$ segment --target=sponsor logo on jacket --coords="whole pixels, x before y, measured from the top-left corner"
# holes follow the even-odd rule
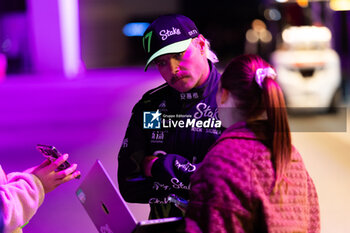
[[[218,118],[218,114],[217,109],[213,111],[210,106],[204,103],[199,103],[196,107],[196,111],[193,116],[189,115],[178,114],[168,115],[160,113],[158,109],[156,112],[147,111],[143,113],[143,129],[150,129],[173,128],[217,128],[215,129],[221,128],[221,122]]]

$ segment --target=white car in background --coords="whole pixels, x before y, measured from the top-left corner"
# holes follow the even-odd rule
[[[299,27],[290,27],[284,30],[282,34],[283,42],[281,49],[274,51],[271,55],[271,62],[274,66],[278,74],[278,81],[284,92],[288,108],[303,111],[324,111],[333,112],[337,110],[337,107],[341,100],[341,73],[340,60],[338,54],[330,47],[331,37],[331,33],[329,29],[325,27],[309,26],[301,26]]]

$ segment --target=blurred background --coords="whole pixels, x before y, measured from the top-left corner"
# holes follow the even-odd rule
[[[61,151],[69,153],[71,163],[78,163],[83,178],[97,158],[101,160],[116,185],[117,156],[133,106],[141,97],[144,92],[162,83],[162,78],[153,67],[146,73],[142,71],[145,61],[141,41],[141,37],[148,24],[161,14],[178,13],[188,16],[195,22],[199,30],[211,43],[211,47],[221,61],[216,65],[221,72],[232,57],[246,53],[258,54],[274,65],[278,73],[280,85],[284,91],[289,111],[294,145],[299,149],[318,191],[321,209],[322,232],[350,232],[350,227],[347,221],[350,215],[350,205],[347,199],[350,192],[350,158],[348,154],[350,147],[349,118],[350,84],[350,0],[250,0],[238,1],[220,0],[213,2],[194,0],[147,0],[49,0],[0,0],[0,149],[1,165],[6,172],[20,171],[40,163],[43,158],[35,149],[36,143],[54,145]],[[75,196],[75,191],[82,180],[75,180],[48,194],[44,203],[36,215],[23,230],[28,233],[98,232]],[[147,219],[148,205],[128,204],[137,220]]]

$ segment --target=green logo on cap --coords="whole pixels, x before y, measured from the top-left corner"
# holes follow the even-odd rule
[[[150,32],[146,34],[143,38],[143,46],[144,50],[146,50],[148,54],[150,52],[150,48],[152,33],[154,31],[150,31]],[[148,39],[147,47],[147,51],[146,48],[145,43],[145,39]]]

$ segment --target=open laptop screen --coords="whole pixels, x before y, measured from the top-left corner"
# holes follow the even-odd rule
[[[126,204],[118,190],[114,185],[108,174],[99,160],[96,161],[76,191],[76,195],[91,219],[99,232],[104,233],[132,233],[130,232],[138,233],[177,232],[174,230],[183,225],[183,219],[180,217],[176,217],[141,221],[137,223],[133,215]]]

